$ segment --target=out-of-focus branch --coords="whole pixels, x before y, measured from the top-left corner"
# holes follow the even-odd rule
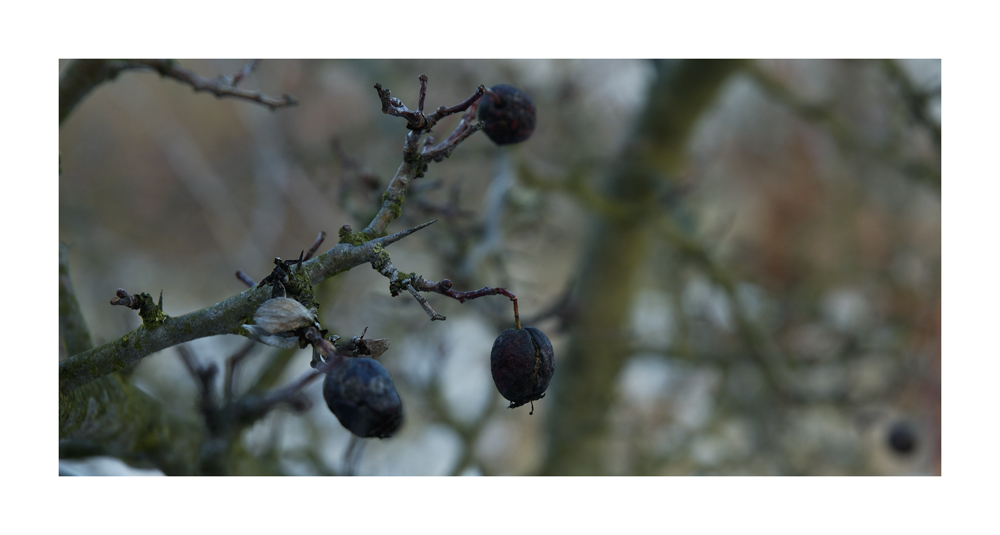
[[[941,177],[940,164],[936,166],[923,162],[907,158],[895,146],[875,147],[863,141],[864,137],[828,105],[808,102],[797,95],[781,81],[754,63],[747,63],[745,70],[766,94],[785,105],[806,120],[817,123],[826,129],[843,151],[864,154],[897,169],[907,176],[925,183],[939,190]]]
[[[199,448],[198,467],[199,474],[226,475],[232,472],[232,454],[237,444],[237,439],[242,430],[258,421],[280,405],[285,405],[298,412],[306,410],[312,405],[301,393],[304,387],[326,373],[342,361],[335,348],[313,327],[306,329],[306,338],[328,359],[316,369],[307,372],[294,382],[261,395],[250,393],[239,396],[233,396],[232,380],[235,369],[255,344],[250,343],[228,359],[226,373],[223,384],[223,394],[221,402],[215,392],[215,380],[219,371],[215,363],[204,367],[186,346],[180,345],[176,348],[199,390],[199,409],[208,432]]]
[[[668,216],[659,219],[660,236],[675,250],[704,269],[715,283],[722,287],[730,303],[730,309],[736,320],[738,331],[750,356],[759,367],[768,386],[773,393],[786,398],[790,395],[780,367],[786,361],[777,355],[776,346],[751,318],[746,312],[737,294],[735,278],[725,267],[714,259],[705,245],[685,233]]]
[[[67,355],[73,355],[92,348],[92,343],[89,330],[81,310],[72,285],[67,258],[67,245],[60,243],[59,248],[59,319],[60,333]]]
[[[582,167],[573,168],[565,177],[557,181],[544,179],[535,172],[527,162],[521,162],[518,168],[518,176],[527,186],[544,191],[561,191],[573,196],[580,204],[608,219],[621,220],[628,218],[632,210],[630,206],[626,203],[619,202],[602,194],[596,190],[586,181],[587,177],[586,169]]]
[[[196,91],[207,91],[218,97],[232,97],[259,103],[273,110],[283,107],[293,106],[298,103],[294,98],[286,94],[279,97],[271,97],[258,92],[238,88],[237,84],[256,67],[259,60],[255,60],[249,63],[237,74],[229,76],[223,75],[212,78],[204,77],[190,70],[182,68],[173,60],[151,59],[139,59],[135,60],[73,60],[64,70],[60,77],[60,103],[59,120],[61,124],[83,98],[94,88],[104,82],[113,80],[124,70],[152,70],[190,86]]]
[[[738,60],[656,62],[656,74],[633,133],[612,172],[605,177],[604,196],[616,204],[623,203],[632,208],[625,218],[608,218],[592,213],[588,231],[589,243],[580,263],[578,283],[580,303],[585,303],[571,329],[569,346],[564,353],[552,386],[552,416],[548,423],[548,448],[541,470],[545,474],[602,474],[603,443],[607,428],[607,414],[614,401],[616,380],[625,361],[621,357],[622,341],[628,333],[629,311],[637,276],[645,261],[651,221],[662,210],[656,195],[679,170],[684,162],[686,141],[698,119],[712,103],[723,84],[741,65]]]
[[[103,377],[69,392],[59,392],[59,443],[95,445],[104,454],[117,457],[131,464],[142,466],[153,465],[169,475],[196,474],[198,451],[205,431],[197,422],[181,418],[165,410],[163,406],[116,374]]]
[[[940,97],[940,86],[934,91],[923,91],[917,88],[898,61],[893,59],[883,59],[878,62],[889,78],[895,83],[899,90],[904,103],[913,120],[928,131],[936,148],[940,151],[941,147],[941,125],[929,117],[927,110],[927,104],[933,98]]]

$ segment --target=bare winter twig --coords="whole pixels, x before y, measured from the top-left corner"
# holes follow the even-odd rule
[[[389,224],[401,214],[401,207],[411,180],[423,176],[430,161],[438,161],[449,156],[456,146],[482,127],[477,125],[469,126],[469,120],[464,119],[446,141],[437,147],[424,146],[423,151],[420,150],[420,140],[423,135],[429,132],[439,120],[449,115],[469,110],[485,93],[485,87],[481,85],[473,95],[458,105],[451,107],[442,106],[428,117],[421,112],[409,109],[399,99],[392,97],[388,89],[383,89],[379,83],[374,86],[382,104],[383,113],[404,118],[410,131],[405,138],[403,156],[403,161],[387,188],[379,211],[368,226],[362,231],[365,236],[374,237],[384,233]],[[426,76],[421,76],[421,92],[426,93]]]
[[[107,81],[113,80],[122,72],[128,70],[151,70],[191,86],[196,91],[207,91],[219,97],[232,97],[259,103],[273,110],[298,104],[296,99],[286,94],[279,97],[272,97],[259,92],[242,89],[236,86],[258,65],[259,60],[253,60],[237,73],[231,76],[224,75],[213,78],[208,78],[178,66],[174,60],[158,59],[137,59],[135,60],[75,60],[66,67],[60,77],[60,105],[59,118],[61,123],[93,88]]]
[[[237,270],[236,275],[237,280],[238,279],[250,288],[254,287],[257,283],[251,278],[247,275],[241,270]]]

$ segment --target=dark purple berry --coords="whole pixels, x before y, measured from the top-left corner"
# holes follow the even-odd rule
[[[498,145],[503,145],[517,143],[527,140],[533,133],[536,121],[536,108],[531,98],[523,91],[515,87],[504,84],[500,84],[491,88],[492,93],[488,93],[482,97],[479,107],[478,118],[485,123],[484,131],[491,140]]]
[[[491,372],[496,386],[505,399],[511,401],[510,409],[542,398],[554,373],[554,357],[551,343],[545,334],[533,327],[525,327],[520,329],[507,329],[495,340],[491,353]]]
[[[908,455],[913,452],[916,447],[917,435],[915,430],[912,425],[905,421],[901,421],[894,424],[889,432],[888,439],[889,446],[897,453],[901,455]]]
[[[326,376],[323,386],[323,395],[328,406],[343,426],[356,435],[363,438],[373,437],[384,438],[391,436],[400,427],[403,417],[402,404],[387,370],[378,362],[368,357],[347,358]]]

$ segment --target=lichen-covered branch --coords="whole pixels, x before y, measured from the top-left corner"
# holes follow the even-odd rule
[[[202,430],[199,426],[170,414],[157,402],[118,375],[106,375],[70,392],[60,392],[59,413],[60,458],[78,453],[82,455],[112,455],[135,464],[156,466],[168,474],[185,474],[192,473]],[[65,245],[60,244],[60,333],[69,355],[88,351],[93,346],[71,286]]]
[[[284,278],[274,281],[274,273],[257,284],[241,270],[236,277],[251,287],[241,293],[206,308],[177,317],[165,316],[161,306],[145,291],[132,295],[120,288],[110,303],[138,309],[144,324],[121,338],[92,349],[88,338],[79,338],[80,328],[70,322],[60,331],[74,335],[66,350],[71,356],[60,363],[60,439],[67,452],[102,452],[131,462],[152,464],[169,474],[195,473],[200,470],[223,471],[224,466],[206,461],[205,447],[218,443],[218,432],[208,436],[204,426],[171,416],[157,403],[115,373],[153,353],[198,338],[223,334],[246,335],[243,325],[250,322],[258,308],[279,290],[311,301],[314,284],[365,263],[377,263],[387,246],[429,225],[432,221],[386,237],[387,226],[400,215],[410,180],[423,176],[427,163],[448,157],[454,148],[482,126],[471,122],[477,100],[485,93],[482,85],[471,98],[454,107],[441,107],[428,117],[422,113],[426,92],[426,77],[422,77],[419,111],[413,112],[378,88],[384,104],[398,111],[397,115],[418,123],[405,137],[402,165],[383,196],[383,207],[362,232],[353,233],[348,225],[341,229],[339,244],[314,257],[325,236],[323,232],[298,261],[282,262]],[[296,103],[287,95],[278,100],[235,87],[257,64],[253,61],[235,75],[207,79],[166,60],[95,60],[70,63],[60,81],[60,122],[91,89],[127,69],[150,69],[192,86],[197,91],[252,100],[275,108]],[[310,342],[329,359],[288,386],[262,394],[253,393],[234,399],[232,379],[237,360],[230,361],[224,388],[224,401],[219,418],[232,419],[229,410],[237,410],[234,422],[248,422],[281,403],[298,404],[300,390],[334,365],[338,357],[314,332]],[[468,111],[456,129],[441,145],[420,147],[420,140],[443,116]],[[78,306],[61,298],[61,307],[82,321]],[[61,269],[61,289],[66,296],[73,296],[65,269]],[[199,376],[193,358],[186,361],[203,383],[209,379]],[[202,385],[204,406],[210,401],[207,383]],[[406,289],[430,308],[410,283]],[[268,381],[263,381],[250,390],[255,393]]]
[[[90,446],[92,450],[120,458],[134,465],[157,467],[169,475],[193,474],[196,470],[199,448],[205,431],[198,422],[184,419],[164,410],[162,405],[118,375],[110,375],[89,383],[69,392],[59,392],[59,435],[61,443]]]
[[[271,288],[267,286],[255,286],[226,300],[201,310],[177,317],[167,317],[154,327],[144,325],[116,340],[73,356],[60,362],[60,392],[67,392],[98,378],[118,371],[148,355],[178,344],[203,337],[227,334],[244,334],[242,327],[254,314],[258,307],[271,297]],[[311,285],[357,266],[370,262],[378,247],[383,247],[395,242],[432,223],[433,221],[404,231],[356,245],[341,243],[317,257],[302,264]]]
[[[59,366],[60,392],[68,392],[95,379],[118,371],[148,355],[175,345],[202,337],[226,334],[238,334],[245,318],[252,317],[256,309],[271,296],[271,288],[258,286],[207,308],[181,316],[165,318],[157,327],[148,328],[144,325],[116,340],[61,361]]]

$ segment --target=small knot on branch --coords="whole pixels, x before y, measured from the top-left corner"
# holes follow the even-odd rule
[[[158,326],[169,317],[162,310],[162,290],[158,302],[154,302],[151,295],[145,292],[140,293],[136,295],[131,295],[123,289],[120,288],[116,290],[116,297],[109,302],[113,306],[125,306],[133,310],[137,310],[146,328],[152,328]]]

